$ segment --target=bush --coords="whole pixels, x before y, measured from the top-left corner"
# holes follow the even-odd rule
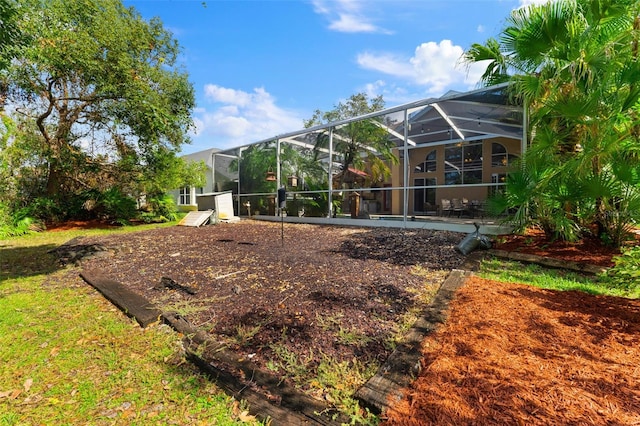
[[[177,218],[177,207],[173,197],[167,194],[163,194],[163,195],[151,197],[147,200],[147,212],[142,214],[142,218],[146,223],[157,222],[175,221]]]
[[[626,250],[619,256],[614,257],[615,266],[599,277],[602,283],[610,287],[614,287],[626,291],[630,297],[640,297],[640,246],[635,246]]]
[[[12,217],[9,213],[9,208],[0,202],[0,237],[1,239],[28,234],[34,231],[43,229],[44,227],[40,221],[31,217],[25,216],[16,216]]]
[[[44,197],[39,197],[31,201],[28,206],[19,209],[14,213],[13,218],[14,222],[17,222],[25,218],[32,218],[44,222],[60,222],[66,218],[64,211],[60,206],[60,203],[53,199]]]
[[[136,200],[122,193],[119,188],[113,187],[103,192],[98,198],[96,208],[103,218],[123,224],[138,216]]]

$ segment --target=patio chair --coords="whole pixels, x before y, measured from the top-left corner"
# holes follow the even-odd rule
[[[472,218],[478,216],[482,218],[484,217],[484,203],[479,200],[471,200],[469,207],[469,211],[471,215]]]
[[[445,211],[449,217],[453,209],[451,204],[451,200],[447,199],[441,199],[441,211],[443,216],[445,213]]]
[[[467,211],[467,209],[465,205],[458,199],[452,199],[451,202],[451,210],[456,213],[457,213],[458,217],[461,217],[463,212]]]

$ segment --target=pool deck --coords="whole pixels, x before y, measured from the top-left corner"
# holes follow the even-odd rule
[[[277,222],[343,226],[400,228],[405,229],[428,229],[467,233],[475,231],[474,222],[479,225],[480,233],[487,235],[502,235],[511,233],[512,227],[502,223],[501,219],[491,218],[461,218],[445,216],[417,216],[407,217],[405,221],[402,216],[382,215],[371,215],[370,219],[353,219],[349,217],[324,218],[320,217],[275,216],[257,215],[249,217],[250,219]],[[249,219],[247,215],[241,219]]]

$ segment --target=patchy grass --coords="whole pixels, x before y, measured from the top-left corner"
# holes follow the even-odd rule
[[[68,231],[37,234],[0,241],[0,425],[34,424],[214,424],[229,425],[255,421],[247,412],[243,404],[227,396],[183,359],[183,351],[179,336],[166,326],[156,325],[144,330],[121,313],[90,287],[62,281],[58,272],[61,268],[48,251],[77,236],[146,229],[150,226],[114,230]]]
[[[362,409],[359,404],[353,397],[354,390],[359,388],[366,383],[367,380],[375,374],[379,366],[372,364],[366,365],[356,360],[338,362],[327,357],[324,357],[317,369],[317,375],[309,384],[312,389],[316,389],[319,394],[329,401],[342,408],[342,412],[349,416],[352,424],[367,425],[374,425],[378,423],[378,418],[370,413],[368,409]]]
[[[587,275],[561,269],[546,268],[536,264],[527,264],[493,258],[483,261],[478,275],[484,278],[497,281],[527,284],[542,288],[564,291],[575,290],[595,295],[604,295],[622,297],[631,297],[635,296],[628,290],[605,283],[598,276]]]

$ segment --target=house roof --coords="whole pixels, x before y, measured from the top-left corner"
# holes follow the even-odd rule
[[[224,155],[237,156],[241,150],[251,145],[273,142],[277,140],[305,149],[313,149],[319,134],[326,134],[330,128],[338,129],[352,122],[370,119],[388,132],[389,138],[398,147],[403,147],[405,142],[405,110],[408,117],[407,142],[410,147],[417,147],[425,145],[436,145],[500,137],[521,140],[523,135],[523,107],[513,102],[507,92],[508,84],[502,84],[467,92],[450,91],[438,98],[428,98],[372,113],[275,136],[267,139],[219,152]],[[320,149],[320,159],[327,160],[329,151]],[[340,137],[339,131],[335,131],[333,137]]]
[[[195,162],[204,161],[206,165],[210,168],[212,168],[213,157],[212,153],[220,152],[220,149],[214,148],[207,149],[182,156],[185,160]]]

